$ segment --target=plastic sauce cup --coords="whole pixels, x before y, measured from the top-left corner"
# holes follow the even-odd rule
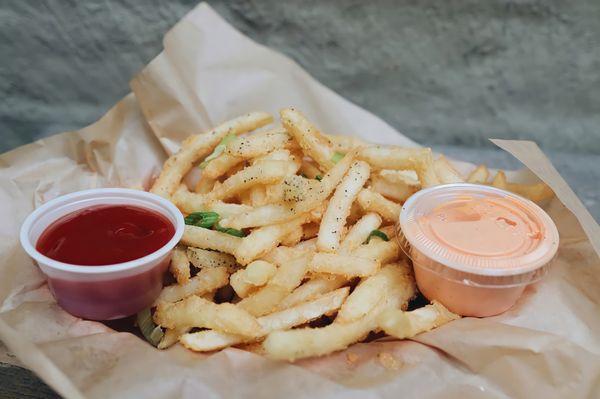
[[[422,190],[411,196],[403,206],[400,217],[398,236],[402,250],[412,260],[417,284],[421,292],[427,299],[439,301],[452,311],[463,316],[485,317],[499,314],[509,309],[522,294],[527,285],[537,282],[545,275],[558,248],[559,238],[557,229],[551,218],[539,206],[528,200],[512,193],[492,187],[472,184],[460,183],[437,186]],[[480,212],[488,218],[482,226]]]
[[[30,257],[34,259],[47,279],[49,288],[60,306],[73,315],[92,320],[108,320],[127,317],[151,305],[158,296],[162,288],[162,279],[170,261],[171,251],[179,241],[184,231],[184,219],[180,211],[168,200],[153,194],[137,190],[114,188],[105,188],[80,191],[59,197],[48,202],[38,208],[28,216],[21,227],[20,236],[21,244]],[[72,212],[99,205],[125,205],[136,206],[160,213],[173,224],[175,232],[173,236],[164,246],[152,253],[141,258],[117,264],[98,266],[85,266],[63,263],[45,256],[36,249],[36,244],[40,236],[53,222]]]

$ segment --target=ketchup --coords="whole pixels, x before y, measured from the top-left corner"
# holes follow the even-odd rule
[[[168,218],[157,212],[141,207],[126,205],[103,205],[75,211],[62,217],[49,226],[41,235],[36,245],[37,251],[52,259],[69,264],[89,266],[107,265],[125,262],[140,258],[150,254],[164,246],[174,236],[175,228]]]

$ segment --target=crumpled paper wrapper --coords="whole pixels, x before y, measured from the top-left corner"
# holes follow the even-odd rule
[[[528,288],[516,305],[503,315],[484,319],[464,318],[408,341],[387,340],[355,345],[343,352],[291,364],[272,361],[235,348],[208,355],[191,353],[178,346],[160,352],[130,333],[117,332],[100,323],[76,319],[57,306],[45,284],[44,277],[18,244],[18,231],[26,215],[43,202],[71,191],[104,186],[146,187],[168,154],[176,150],[183,137],[206,130],[219,122],[251,110],[265,110],[276,114],[280,108],[294,104],[327,132],[354,135],[375,142],[403,145],[416,145],[381,120],[322,86],[291,60],[249,40],[226,23],[204,3],[192,11],[164,37],[165,50],[131,81],[132,92],[95,124],[76,132],[68,132],[21,147],[0,157],[0,237],[0,339],[20,360],[66,398],[143,398],[298,397],[371,398],[390,397],[421,398],[450,397],[531,398],[598,397],[600,393],[600,262],[597,255],[600,235],[598,225],[534,143],[496,140],[497,145],[512,153],[555,190],[558,198],[547,209],[559,226],[561,244],[555,264],[544,281]]]

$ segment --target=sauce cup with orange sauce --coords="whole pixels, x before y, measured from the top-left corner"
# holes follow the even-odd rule
[[[485,317],[502,313],[511,307],[522,294],[526,286],[540,280],[545,274],[558,249],[559,237],[557,229],[551,218],[536,204],[515,194],[489,186],[460,183],[437,186],[422,190],[410,197],[403,206],[400,217],[398,237],[402,248],[413,263],[416,281],[420,291],[427,299],[439,301],[452,311],[463,316]]]
[[[168,266],[172,250],[180,240],[184,230],[184,219],[180,211],[169,201],[156,195],[142,191],[116,188],[106,188],[81,191],[62,196],[45,203],[29,215],[23,223],[20,234],[21,244],[30,257],[34,259],[47,279],[49,288],[60,306],[73,315],[92,320],[107,320],[127,317],[151,305],[161,292],[164,273]]]

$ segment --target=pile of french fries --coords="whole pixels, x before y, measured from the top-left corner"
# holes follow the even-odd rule
[[[161,333],[156,343],[159,348],[166,348],[178,342],[190,350],[204,352],[235,346],[261,353],[271,358],[292,361],[303,358],[328,354],[363,340],[372,332],[382,332],[402,340],[459,318],[436,302],[415,310],[407,311],[408,304],[417,292],[411,266],[400,250],[395,236],[401,205],[410,195],[424,187],[465,181],[492,185],[513,191],[541,202],[553,194],[544,184],[524,185],[508,183],[502,171],[489,183],[489,170],[482,164],[464,179],[443,156],[435,158],[430,149],[372,145],[355,138],[323,134],[303,114],[291,108],[280,112],[281,126],[265,129],[274,119],[265,112],[253,112],[221,124],[209,132],[192,136],[183,142],[181,150],[167,160],[151,191],[169,199],[186,215],[186,229],[180,244],[174,251],[170,269],[177,283],[165,287],[156,302],[153,319]],[[182,182],[194,167],[202,171],[193,189]]]

